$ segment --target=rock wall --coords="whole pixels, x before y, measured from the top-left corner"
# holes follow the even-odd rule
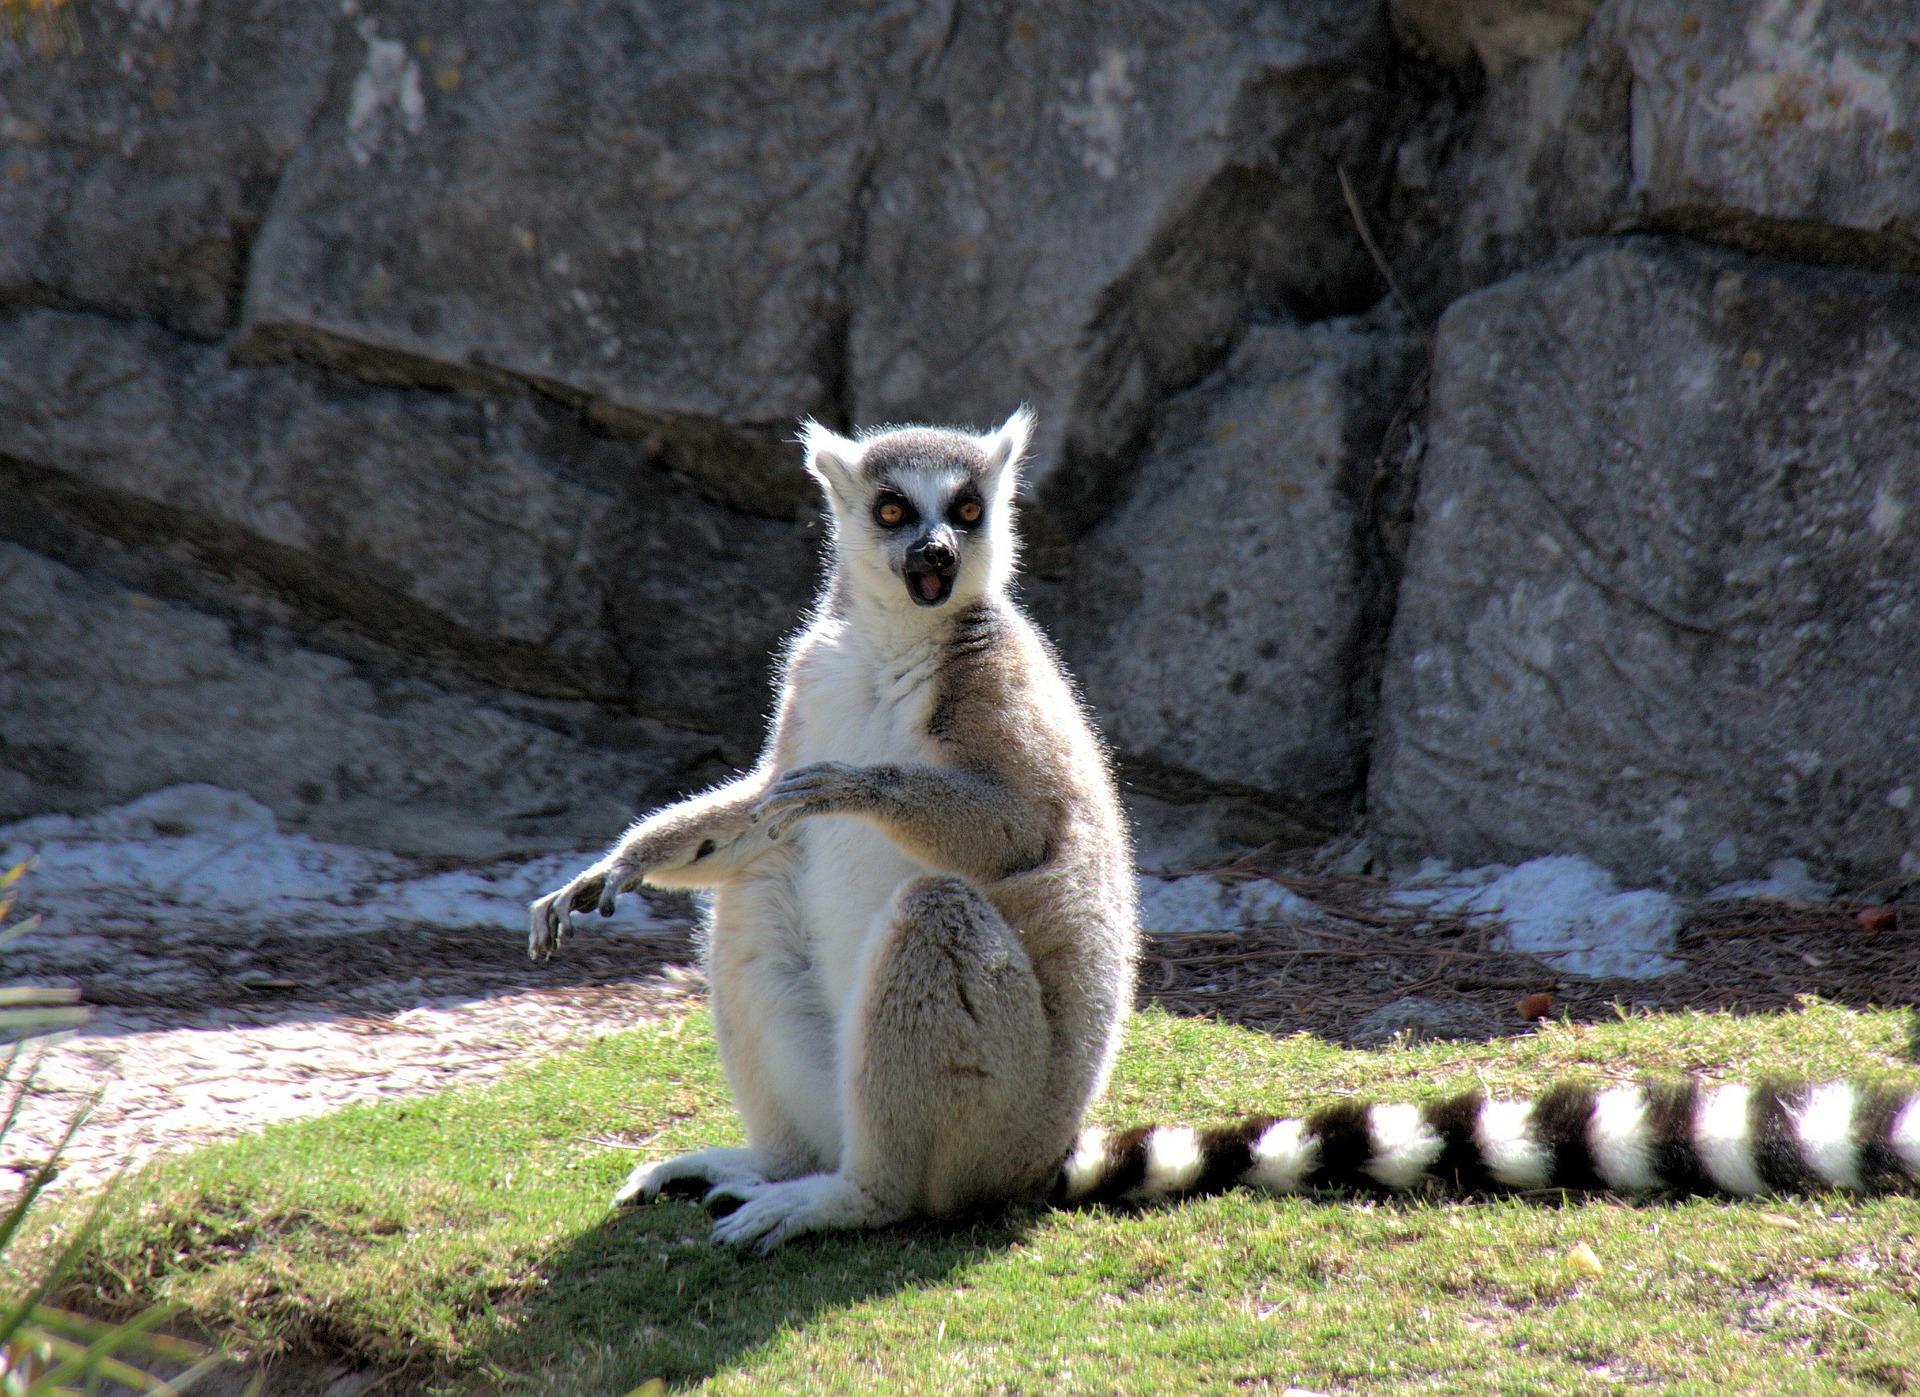
[[[773,652],[810,597],[820,531],[792,434],[806,415],[843,429],[913,418],[991,423],[1025,400],[1042,420],[1024,502],[1031,601],[1069,657],[1137,791],[1264,812],[1263,835],[1313,841],[1369,820],[1389,862],[1585,853],[1625,879],[1684,887],[1754,876],[1787,855],[1850,883],[1918,875],[1920,422],[1920,60],[1903,0],[1282,0],[1130,0],[1121,4],[870,0],[470,6],[439,0],[73,0],[79,48],[0,48],[0,819],[99,808],[183,780],[247,790],[293,829],[447,853],[603,840],[631,811],[752,759]],[[1393,296],[1356,226],[1355,207],[1395,279]]]
[[[1920,286],[1903,277],[1808,268],[1659,238],[1592,242],[1454,303],[1440,321],[1417,521],[1389,657],[1372,801],[1375,824],[1394,851],[1480,862],[1577,848],[1640,881],[1718,884],[1797,855],[1854,883],[1887,875],[1915,844],[1915,776],[1920,769],[1920,533],[1906,516],[1920,489]]]

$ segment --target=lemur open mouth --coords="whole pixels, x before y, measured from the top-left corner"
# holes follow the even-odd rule
[[[955,575],[932,569],[918,569],[909,568],[904,572],[908,593],[915,603],[922,606],[938,606],[951,595]]]

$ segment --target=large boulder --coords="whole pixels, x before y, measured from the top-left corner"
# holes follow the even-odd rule
[[[1554,262],[1456,302],[1439,324],[1417,521],[1388,656],[1370,799],[1376,828],[1396,862],[1427,854],[1477,864],[1565,852],[1585,853],[1631,883],[1704,887],[1761,874],[1773,860],[1796,856],[1847,883],[1920,872],[1920,301],[1920,286],[1897,276],[1817,270],[1651,238],[1585,244]]]
[[[60,14],[80,40],[56,55],[39,55],[30,44],[0,43],[0,301],[43,300],[160,318],[183,332],[212,338],[226,332],[236,315],[250,247],[279,179],[325,92],[334,57],[337,6],[270,0],[69,5]]]
[[[1338,183],[1342,164],[1362,193],[1374,188],[1400,99],[1384,76],[1391,45],[1381,8],[1326,0],[1271,6],[1247,0],[1132,0],[1025,12],[1011,5],[960,6],[944,45],[915,77],[909,105],[882,140],[864,220],[848,359],[852,418],[861,424],[930,419],[996,423],[1021,400],[1037,408],[1040,424],[1029,468],[1031,563],[1052,572],[1064,564],[1064,542],[1094,523],[1116,499],[1159,400],[1216,367],[1251,313],[1283,308],[1308,317],[1367,306],[1379,291]]]
[[[410,654],[531,695],[586,700],[728,735],[737,759],[747,759],[761,730],[772,654],[810,596],[815,546],[796,525],[735,514],[679,486],[633,446],[588,435],[572,415],[521,393],[485,397],[372,387],[308,366],[232,368],[219,350],[181,340],[156,327],[41,309],[0,318],[0,475],[13,499],[0,533],[44,550],[64,530],[80,535],[71,552],[94,567],[109,562],[90,541],[104,537],[121,547],[120,574],[174,594],[203,576],[233,584],[312,624],[342,624]],[[140,560],[189,574],[169,581],[128,568]]]
[[[1829,0],[1817,7],[1755,0],[1702,5],[1693,0],[1615,0],[1604,22],[1632,66],[1633,192],[1639,209],[1663,226],[1795,256],[1920,271],[1920,57],[1915,50],[1915,14],[1910,0]]]
[[[261,231],[246,299],[245,354],[263,358],[295,351],[370,376],[444,385],[529,379],[620,430],[651,439],[670,465],[734,506],[785,517],[813,502],[791,435],[802,416],[838,417],[847,312],[843,275],[859,222],[859,191],[874,158],[874,127],[941,26],[909,5],[784,0],[743,8],[716,0],[652,7],[602,0],[560,8],[399,0],[357,20],[357,59],[342,66]]]
[[[606,841],[637,811],[710,771],[710,741],[635,719],[612,719],[586,705],[463,693],[300,647],[273,630],[243,627],[92,578],[14,544],[0,543],[0,821],[48,812],[89,810],[185,781],[212,781],[258,798],[288,827],[319,836],[404,850],[486,857],[512,848],[575,847]]]
[[[1435,304],[1514,271],[1574,238],[1630,230],[1671,231],[1768,255],[1905,272],[1920,270],[1920,64],[1913,58],[1911,8],[1899,0],[1853,0],[1814,8],[1749,0],[1610,0],[1597,8],[1583,0],[1396,0],[1403,29],[1444,59],[1476,54],[1487,75],[1486,89],[1458,129],[1443,123],[1401,149],[1399,178],[1416,206],[1439,204],[1451,223],[1448,255],[1420,274],[1434,283]]]
[[[1254,794],[1321,821],[1346,815],[1363,770],[1368,731],[1365,639],[1384,602],[1366,517],[1383,436],[1419,364],[1416,338],[1338,321],[1307,327],[1271,323],[1251,329],[1224,368],[1169,404],[1125,504],[1078,543],[1058,624],[1066,653],[1133,783],[1172,796],[1213,791]]]

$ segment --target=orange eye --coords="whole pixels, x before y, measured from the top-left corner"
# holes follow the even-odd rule
[[[962,502],[956,508],[956,516],[962,523],[973,524],[979,522],[983,512],[981,502],[970,499]]]
[[[876,509],[876,517],[884,526],[893,527],[902,523],[905,518],[905,507],[900,501],[889,499],[881,502]]]

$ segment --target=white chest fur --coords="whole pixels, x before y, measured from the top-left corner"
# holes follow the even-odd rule
[[[927,727],[934,695],[938,647],[929,639],[884,645],[850,627],[822,634],[796,681],[795,765],[830,759],[861,766],[889,763],[926,763],[936,756]],[[878,917],[902,882],[929,870],[865,821],[852,816],[816,816],[796,825],[798,861],[794,876],[797,901],[824,997],[837,1013],[854,989],[863,951]]]

